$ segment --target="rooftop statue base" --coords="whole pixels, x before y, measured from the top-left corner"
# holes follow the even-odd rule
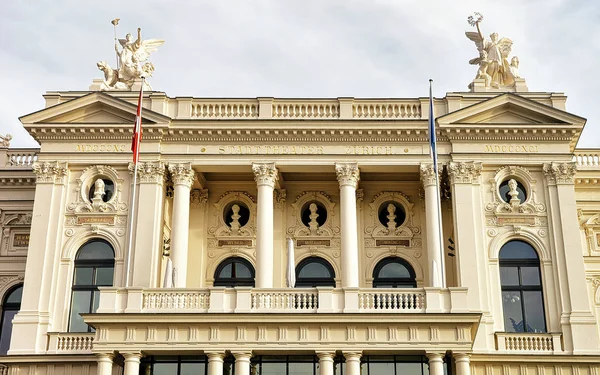
[[[106,85],[105,80],[101,79],[94,79],[92,83],[89,87],[89,91],[139,91],[141,87],[143,82],[144,87],[144,91],[152,91],[152,86],[146,81],[148,80],[142,81],[142,78],[138,78],[133,81],[131,88],[125,87],[120,89],[116,89]]]
[[[471,92],[529,92],[525,79],[521,78],[516,78],[514,81],[514,85],[510,87],[502,87],[496,88],[486,85],[486,80],[481,78],[475,78],[468,86]]]

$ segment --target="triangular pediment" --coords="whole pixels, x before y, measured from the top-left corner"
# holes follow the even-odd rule
[[[515,125],[583,125],[586,120],[580,117],[550,106],[513,94],[503,94],[491,99],[461,109],[440,117],[437,120],[440,125],[498,124]]]
[[[138,107],[134,104],[101,92],[94,92],[56,105],[22,117],[20,119],[23,124],[132,124],[135,120]],[[165,124],[169,122],[170,118],[145,108],[143,108],[142,115],[142,121],[146,124]]]

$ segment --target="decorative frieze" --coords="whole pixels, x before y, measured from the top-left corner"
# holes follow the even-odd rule
[[[286,201],[287,192],[286,189],[277,189],[274,191],[275,193],[274,197],[275,201],[275,205],[277,208],[281,208],[285,207]]]
[[[356,189],[358,185],[360,178],[360,172],[357,163],[336,163],[335,165],[336,175],[340,186],[350,186]]]
[[[190,202],[192,206],[197,207],[204,207],[206,204],[208,200],[208,196],[209,192],[208,189],[192,189],[190,195]]]
[[[189,163],[177,163],[175,164],[170,164],[168,168],[174,185],[184,185],[190,188],[196,177],[196,172],[194,171]]]
[[[36,183],[48,183],[63,184],[68,171],[66,163],[60,163],[57,161],[52,162],[36,162],[32,165],[32,169],[36,177]]]
[[[141,183],[154,183],[159,184],[164,183],[166,171],[165,170],[165,163],[158,161],[152,162],[142,162],[138,163],[138,181]],[[135,167],[133,163],[129,163],[128,169],[133,175],[134,167]]]
[[[574,176],[577,170],[577,165],[573,162],[569,162],[563,163],[551,162],[553,163],[544,164],[543,169],[544,174],[549,184],[555,185],[556,184],[574,184]]]
[[[468,184],[477,183],[481,174],[482,168],[481,163],[469,162],[450,162],[447,167],[450,178],[452,184],[460,183],[464,184]]]
[[[253,163],[252,168],[257,186],[266,185],[272,188],[275,186],[275,183],[278,179],[278,171],[274,163]]]

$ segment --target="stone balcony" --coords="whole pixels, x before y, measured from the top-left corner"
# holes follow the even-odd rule
[[[458,288],[372,289],[354,288],[336,289],[327,287],[284,289],[260,289],[244,287],[224,288],[216,287],[208,289],[167,289],[130,287],[128,288],[101,288],[100,304],[97,313],[102,314],[119,313],[277,313],[397,313],[418,314],[437,313],[468,313],[467,298],[467,288]]]

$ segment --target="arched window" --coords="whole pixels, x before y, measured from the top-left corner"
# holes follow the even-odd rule
[[[308,257],[299,263],[296,268],[296,287],[310,287],[325,286],[334,287],[336,286],[335,279],[335,273],[330,263],[323,259],[318,257]]]
[[[92,328],[85,323],[80,315],[82,313],[92,313],[97,310],[99,301],[99,286],[112,286],[114,274],[114,252],[112,247],[107,241],[96,239],[88,242],[79,249],[75,259],[75,266],[72,290],[71,307],[69,326],[69,332],[91,332]]]
[[[215,272],[215,277],[214,286],[223,286],[227,287],[246,286],[255,287],[255,272],[254,268],[250,262],[240,257],[231,257],[220,263]]]
[[[8,351],[10,344],[12,329],[12,321],[13,319],[20,309],[22,296],[23,285],[20,284],[10,289],[5,295],[5,297],[2,303],[2,314],[0,328],[0,355],[6,355]]]
[[[373,288],[416,288],[416,276],[414,271],[408,262],[401,258],[395,257],[389,257],[380,261],[375,267],[373,273]]]
[[[499,257],[500,274],[505,328],[506,332],[546,332],[545,316],[543,299],[539,258],[533,247],[524,241],[514,240],[505,244],[500,250]]]

